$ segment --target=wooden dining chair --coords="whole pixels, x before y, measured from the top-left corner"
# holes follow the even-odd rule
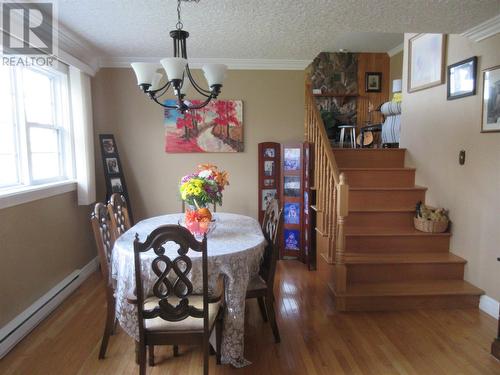
[[[110,198],[108,205],[109,217],[110,215],[112,229],[116,239],[120,236],[133,225],[130,219],[128,211],[126,199],[122,194],[118,193],[113,193]]]
[[[107,207],[102,203],[97,203],[91,215],[91,221],[98,252],[100,267],[106,289],[107,310],[105,326],[99,353],[99,359],[104,359],[110,335],[112,334],[114,328],[115,318],[115,301],[114,292],[110,272],[110,266],[112,250],[114,243],[115,237],[111,227]]]
[[[274,305],[275,300],[273,290],[276,266],[279,255],[278,238],[278,234],[281,229],[281,211],[277,200],[273,199],[268,205],[264,217],[262,228],[267,244],[264,251],[263,258],[259,271],[259,275],[253,278],[250,282],[246,294],[246,298],[257,298],[260,310],[265,322],[269,319],[276,343],[280,343],[280,335],[276,320]]]
[[[146,371],[146,348],[149,347],[150,365],[154,365],[154,346],[161,345],[174,345],[174,355],[176,355],[176,345],[183,344],[198,344],[203,347],[204,369],[204,375],[208,374],[209,361],[209,337],[215,326],[216,334],[216,352],[217,364],[220,364],[224,297],[223,291],[209,299],[208,288],[207,245],[206,235],[200,243],[195,238],[187,229],[179,225],[165,225],[157,228],[150,233],[144,243],[139,242],[137,233],[134,243],[134,255],[137,305],[139,328],[139,359],[140,375],[144,375]],[[156,255],[151,262],[151,269],[157,277],[152,287],[152,296],[145,296],[141,270],[142,253],[153,250]],[[201,253],[202,295],[193,294],[193,285],[187,276],[192,269],[192,261],[188,254],[189,249]],[[173,243],[177,246],[177,256],[173,259],[165,254],[164,244],[168,242]]]

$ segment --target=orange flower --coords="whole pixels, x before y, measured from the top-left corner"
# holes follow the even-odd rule
[[[199,171],[206,170],[210,170],[215,173],[215,172],[219,171],[218,170],[217,166],[213,165],[209,163],[205,164],[202,164],[198,165],[198,169]]]
[[[197,222],[199,218],[198,215],[199,214],[195,211],[187,210],[185,213],[185,219],[186,223],[188,223]]]
[[[228,180],[229,174],[225,171],[219,172],[217,171],[214,178],[218,185],[224,187],[227,185],[229,185],[229,181]]]

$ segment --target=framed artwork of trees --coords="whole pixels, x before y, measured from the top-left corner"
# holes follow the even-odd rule
[[[184,115],[175,110],[165,109],[164,114],[165,138],[166,142],[165,147],[165,151],[169,153],[226,152],[243,152],[244,147],[243,136],[243,104],[241,100],[214,100],[206,106],[200,109],[188,111]],[[175,105],[175,100],[168,100],[164,103],[170,105]],[[202,101],[192,100],[193,104],[197,104]]]

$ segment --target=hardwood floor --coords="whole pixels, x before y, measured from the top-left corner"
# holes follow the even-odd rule
[[[378,374],[382,375],[399,374],[500,374],[500,363],[490,355],[491,338],[496,335],[496,321],[477,309],[453,310],[417,310],[400,312],[342,313],[336,312],[326,284],[325,264],[320,260],[320,271],[310,272],[300,263],[293,261],[279,261],[276,287],[277,317],[281,335],[281,344],[275,344],[269,324],[263,324],[256,300],[247,303],[247,315],[245,349],[246,357],[254,364],[239,371],[227,365],[217,366],[213,355],[210,359],[210,374]],[[77,374],[81,375],[138,374],[138,368],[134,362],[134,342],[121,330],[111,337],[106,358],[98,361],[98,352],[106,313],[105,292],[97,272],[88,280],[53,313],[12,351],[0,361],[0,375],[54,375]],[[181,346],[179,357],[173,358],[171,347],[156,348],[156,367],[148,367],[148,374],[200,374],[202,370],[202,352],[196,348]]]

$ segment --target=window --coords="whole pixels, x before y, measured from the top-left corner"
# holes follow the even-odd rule
[[[69,94],[66,74],[54,69],[47,69],[0,66],[0,192],[30,186],[71,179],[73,175],[73,164],[71,139],[70,135],[71,131],[68,109],[69,105]]]

